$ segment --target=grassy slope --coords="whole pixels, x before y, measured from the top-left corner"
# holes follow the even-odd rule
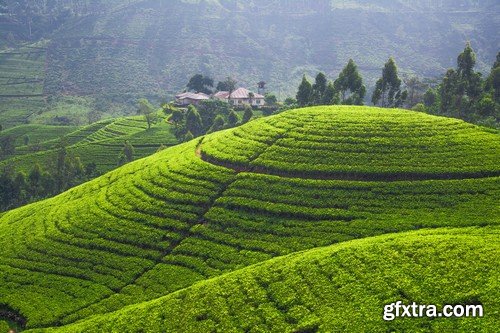
[[[45,332],[214,332],[373,332],[404,331],[421,332],[436,331],[470,332],[475,331],[492,332],[498,329],[500,298],[500,268],[498,260],[500,256],[500,228],[466,228],[462,229],[441,229],[382,236],[353,241],[281,257],[209,280],[197,283],[190,287],[153,301],[128,307],[111,314],[92,318],[79,323]],[[446,304],[482,304],[485,312],[484,318],[422,318],[408,318],[385,322],[382,317],[383,306],[399,300],[405,303],[434,304],[440,307]]]
[[[28,124],[26,125],[22,125],[16,126],[0,132],[0,138],[11,136],[15,139],[14,144],[17,147],[24,145],[24,139],[26,136],[29,137],[29,143],[33,144],[38,143],[42,144],[43,142],[54,140],[78,130],[78,126],[58,126],[35,124]]]
[[[118,310],[126,305],[154,299],[189,286],[198,281],[213,277],[282,255],[354,239],[423,228],[479,226],[498,225],[499,177],[446,180],[434,179],[390,182],[374,181],[303,179],[256,173],[253,168],[237,171],[204,161],[197,154],[199,140],[193,140],[123,167],[54,198],[3,214],[0,219],[0,281],[0,301],[19,311],[28,318],[29,327],[71,323],[95,314]],[[349,107],[326,107],[293,111],[253,121],[239,128],[209,135],[203,141],[201,152],[216,146],[218,139],[230,151],[236,149],[239,155],[253,150],[251,162],[263,157],[289,139],[282,133],[294,133],[301,128],[331,128],[322,134],[323,140],[340,135],[350,140],[370,128],[361,120],[366,117],[374,127],[373,112],[391,129],[411,124],[414,131],[408,131],[405,136],[428,141],[427,149],[421,149],[421,159],[437,163],[460,163],[467,156],[448,154],[434,128],[436,124],[455,128],[448,137],[472,157],[478,153],[472,148],[487,144],[484,149],[499,152],[498,136],[470,126],[457,127],[457,121],[410,112],[361,108],[351,111]],[[481,174],[481,169],[493,171],[494,155],[484,159],[471,158],[467,166]],[[352,118],[350,131],[339,132],[330,127],[332,120],[346,115]],[[387,131],[375,132],[365,140],[375,148]],[[404,144],[399,150],[412,149],[412,141],[395,136],[392,142]],[[258,138],[247,145],[236,139],[245,132]],[[422,121],[422,126],[415,131],[415,120]],[[458,139],[462,135],[470,138],[467,142]],[[340,167],[334,161],[326,165]],[[405,159],[389,165],[396,166]],[[238,133],[226,140],[230,133]],[[263,128],[263,132],[253,130]]]
[[[42,167],[50,168],[56,159],[57,153],[57,147],[60,141],[59,136],[63,136],[68,145],[68,151],[81,158],[83,165],[92,162],[96,163],[98,171],[102,173],[112,170],[116,167],[125,141],[128,140],[135,148],[135,158],[141,158],[153,154],[161,145],[168,146],[175,145],[177,141],[171,130],[171,126],[164,122],[153,125],[151,129],[147,129],[147,124],[142,117],[135,116],[110,120],[105,120],[83,127],[65,135],[67,127],[40,125],[26,125],[13,128],[1,133],[15,135],[17,140],[22,142],[25,130],[33,129],[33,133],[46,132],[51,129],[58,129],[56,137],[52,131],[52,137],[56,139],[41,141],[40,145],[43,151],[33,152],[28,145],[17,147],[15,156],[0,162],[0,167],[9,165],[19,171],[29,172],[34,163],[39,163]],[[35,142],[33,137],[30,142]],[[46,135],[46,139],[51,138]]]
[[[43,110],[46,105],[44,98],[38,95],[43,94],[43,90],[45,75],[45,64],[46,50],[42,47],[23,46],[15,49],[0,52],[0,123],[5,127],[20,124],[25,122],[28,117],[39,111]],[[12,96],[19,96],[18,98],[10,97]]]

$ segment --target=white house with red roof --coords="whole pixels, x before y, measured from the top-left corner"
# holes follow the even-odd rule
[[[212,98],[218,100],[224,101],[229,103],[237,107],[239,106],[250,105],[254,107],[260,107],[265,105],[265,97],[260,94],[251,92],[251,91],[245,88],[239,88],[230,93],[227,91],[220,91],[210,96],[206,94],[202,93],[184,92],[179,94],[175,96],[175,103],[180,106],[197,105],[201,102]]]
[[[239,88],[235,90],[231,94],[227,91],[220,91],[214,94],[212,98],[225,101],[236,106],[240,106],[249,105],[253,106],[258,107],[264,106],[265,104],[264,96],[260,94],[252,92],[245,88]]]

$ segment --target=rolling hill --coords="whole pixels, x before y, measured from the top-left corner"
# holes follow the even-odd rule
[[[499,308],[500,287],[498,283],[500,276],[498,261],[490,260],[500,256],[499,228],[465,228],[405,233],[353,241],[278,258],[209,280],[197,283],[190,287],[150,302],[128,307],[109,315],[99,316],[59,329],[42,330],[33,332],[277,332],[377,332],[398,331],[427,332],[431,331],[464,332],[492,332],[498,329],[499,314],[493,310]],[[482,318],[435,318],[431,320],[408,318],[384,321],[381,314],[384,305],[403,300],[406,305],[415,300],[420,304],[480,305],[491,311]]]
[[[132,116],[99,121],[90,125],[81,127],[63,126],[54,126],[35,124],[17,126],[0,133],[0,139],[7,136],[13,137],[17,146],[14,154],[8,158],[0,161],[0,167],[22,172],[29,173],[35,163],[47,169],[55,166],[60,143],[64,142],[69,153],[79,157],[84,165],[95,163],[97,173],[105,173],[117,167],[120,154],[127,140],[134,148],[134,158],[141,158],[152,154],[162,146],[167,147],[178,144],[172,130],[172,125],[162,120],[148,129],[147,124],[142,116]],[[27,134],[33,144],[24,145],[23,139]],[[37,148],[34,152],[34,142]]]
[[[270,117],[254,120],[240,127],[211,134],[171,148],[129,164],[53,198],[4,213],[0,218],[0,301],[10,314],[26,320],[28,328],[46,328],[88,320],[69,327],[69,331],[87,330],[94,325],[105,330],[121,331],[131,321],[130,331],[151,330],[186,324],[194,331],[200,327],[239,327],[237,322],[222,322],[229,312],[235,318],[251,316],[256,325],[265,325],[275,331],[308,326],[324,331],[349,324],[338,317],[346,301],[327,294],[336,288],[348,295],[351,285],[361,303],[378,298],[351,323],[381,330],[401,323],[383,325],[378,318],[370,318],[381,302],[396,298],[458,304],[477,301],[494,309],[498,293],[498,236],[500,185],[500,142],[498,134],[461,121],[401,110],[360,107],[315,107],[289,111]],[[331,284],[323,276],[310,287],[311,293],[324,293],[324,305],[312,305],[306,298],[290,303],[286,285],[274,285],[286,275],[298,285],[310,278],[300,273],[309,265],[312,273],[319,266],[330,277],[337,268],[352,272]],[[217,291],[248,277],[249,289],[266,270],[271,275],[258,287],[272,297],[273,304],[264,305],[260,315],[250,315],[251,309],[237,306],[253,293],[240,290],[245,296],[218,295]],[[499,312],[491,312],[484,322],[470,321],[432,322],[421,320],[400,325],[434,325],[446,327],[491,327]],[[186,316],[164,324],[177,311],[162,313],[165,306],[182,307],[182,298],[200,301],[185,309]],[[385,274],[401,277],[401,286],[396,283],[384,294],[380,294],[381,285],[363,289],[380,280]],[[458,230],[419,231],[405,236],[393,235],[336,245],[343,242],[387,234],[444,227]],[[217,305],[225,298],[235,302],[231,309],[220,313]],[[373,281],[365,274],[375,267],[379,267]],[[214,312],[203,312],[203,304],[213,304]],[[436,276],[431,284],[421,277]],[[473,285],[475,278],[485,282]]]

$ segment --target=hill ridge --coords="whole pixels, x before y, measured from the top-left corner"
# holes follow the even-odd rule
[[[419,164],[397,155],[406,155],[406,150],[387,150],[384,161],[374,161],[372,167],[389,167],[407,172],[417,168],[459,167],[466,161],[465,167],[476,172],[498,170],[494,153],[499,151],[496,134],[482,132],[472,125],[452,120],[399,110],[381,110],[374,108],[322,107],[297,110],[250,122],[243,126],[205,136],[200,147],[201,138],[164,150],[152,156],[133,162],[51,199],[8,212],[0,216],[0,245],[4,250],[0,255],[0,304],[6,304],[27,318],[29,328],[58,326],[76,322],[94,315],[113,312],[127,305],[148,301],[187,287],[198,281],[226,273],[279,256],[360,238],[427,228],[498,225],[499,177],[474,179],[379,182],[287,178],[249,172],[239,172],[204,161],[198,156],[203,152],[220,160],[230,157],[244,167],[272,165],[273,161],[283,161],[289,172],[302,165],[299,160],[306,158],[312,171],[323,161],[326,172],[373,160],[366,152],[379,145],[390,147],[394,142],[425,161]],[[340,149],[346,147],[348,159],[327,154],[332,145]],[[435,135],[445,128],[451,133],[446,137]],[[354,147],[360,150],[359,156],[349,152]],[[310,152],[299,147],[311,145]],[[422,141],[428,149],[421,149]]]

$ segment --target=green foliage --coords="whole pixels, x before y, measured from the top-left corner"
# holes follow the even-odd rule
[[[297,104],[297,100],[296,99],[291,97],[287,97],[284,101],[284,104],[287,106],[291,106]]]
[[[180,123],[184,121],[184,115],[182,111],[178,110],[173,110],[171,115],[170,120],[171,121],[175,123]]]
[[[315,83],[312,86],[312,101],[314,105],[319,105],[322,103],[324,96],[325,91],[327,87],[327,79],[324,73],[320,72],[321,73],[318,73],[315,79]]]
[[[419,103],[415,105],[412,108],[413,111],[421,112],[425,112],[427,110],[425,105],[423,103]]]
[[[223,118],[227,118],[232,109],[229,103],[223,101],[217,100],[207,100],[202,102],[198,104],[197,109],[199,113],[202,120],[203,128],[204,132],[208,131],[213,125],[216,117],[219,115],[223,117]]]
[[[135,161],[51,199],[6,212],[0,216],[0,301],[27,317],[27,327],[51,331],[189,331],[232,330],[295,331],[306,330],[343,331],[410,331],[431,327],[435,330],[492,330],[498,321],[496,313],[477,320],[404,320],[387,323],[381,319],[382,305],[406,296],[423,304],[462,304],[479,299],[488,309],[497,306],[499,273],[495,260],[500,254],[498,237],[500,181],[498,134],[464,122],[410,111],[345,106],[302,109],[252,121],[242,126],[218,132],[164,150],[152,156]],[[439,230],[414,231],[422,228]]]
[[[8,332],[10,328],[10,326],[6,321],[0,320],[0,332],[4,333],[8,333]]]
[[[339,104],[340,102],[340,97],[339,93],[335,88],[334,83],[330,81],[327,86],[323,95],[323,99],[322,104],[325,105],[330,105]]]
[[[275,106],[278,102],[276,95],[275,95],[271,93],[266,93],[265,97],[264,101],[265,100],[266,105],[271,106]]]
[[[246,123],[251,120],[253,116],[253,112],[251,107],[245,107],[245,108],[242,120],[243,125],[245,123]]]
[[[424,104],[426,107],[430,107],[434,105],[437,101],[437,93],[434,89],[430,88],[425,92],[423,99]]]
[[[125,141],[124,146],[122,152],[123,159],[125,163],[129,163],[129,162],[133,161],[135,152],[134,148],[130,143],[129,141]],[[119,164],[122,165],[123,163]],[[122,159],[121,157],[120,160]]]
[[[478,102],[481,96],[482,90],[482,81],[480,73],[474,72],[474,68],[476,63],[476,56],[468,42],[464,50],[457,58],[457,70],[449,69],[446,74],[440,86],[440,96],[441,100],[440,113],[464,119],[472,119],[473,115],[476,111]],[[483,101],[482,111],[484,111],[484,105],[485,101]]]
[[[191,135],[195,137],[199,136],[203,134],[203,127],[202,120],[195,106],[191,105],[190,105],[186,114],[186,127],[187,131],[191,133]]]
[[[214,83],[213,79],[207,76],[203,76],[202,74],[197,74],[190,78],[190,79],[186,87],[190,91],[196,92],[197,93],[199,92],[207,94],[211,94],[212,92],[211,87],[213,87]]]
[[[0,138],[10,135],[15,138],[15,153],[0,163],[0,168],[12,170],[11,179],[19,171],[30,173],[35,164],[44,165],[43,172],[53,173],[42,180],[44,184],[21,201],[17,201],[17,198],[11,198],[9,205],[17,206],[23,203],[53,195],[58,192],[50,182],[56,182],[55,170],[59,169],[56,164],[58,153],[60,149],[60,140],[54,139],[60,136],[64,137],[66,153],[69,159],[68,164],[69,169],[81,169],[80,163],[83,167],[84,172],[70,173],[65,176],[72,179],[66,182],[65,188],[76,185],[85,180],[94,178],[98,175],[116,168],[117,164],[117,157],[122,154],[125,140],[135,147],[135,156],[139,158],[155,153],[159,145],[170,146],[178,143],[174,136],[172,126],[164,122],[155,124],[148,131],[146,121],[140,116],[110,120],[106,120],[77,129],[73,127],[38,125],[24,125],[9,129],[0,134]],[[31,141],[35,141],[26,146],[23,145],[22,139],[25,133],[30,133]],[[64,169],[64,163],[60,163],[60,170]],[[125,155],[121,163],[127,163]]]
[[[302,81],[299,87],[296,97],[297,102],[299,106],[307,106],[311,104],[312,94],[313,93],[311,84],[308,80],[304,74]]]
[[[225,121],[224,123],[224,118],[220,115],[218,115],[215,119],[212,126],[210,128],[207,133],[211,133],[224,129]]]
[[[401,80],[398,76],[398,70],[393,58],[391,57],[384,66],[382,73],[382,77],[376,82],[375,89],[372,96],[372,103],[375,105],[379,105],[382,107],[401,107],[407,96],[407,92],[401,90]]]
[[[231,92],[235,90],[236,88],[237,81],[231,77],[228,76],[225,81],[220,81],[217,85],[216,90],[219,91],[224,91]]]
[[[456,177],[496,175],[500,161],[497,152],[499,148],[495,134],[482,131],[478,132],[476,127],[458,120],[435,117],[408,111],[358,107],[332,107],[328,108],[316,107],[308,109],[300,109],[281,114],[269,122],[264,119],[252,122],[243,127],[235,130],[236,140],[233,133],[223,132],[216,134],[202,146],[202,152],[213,160],[259,170],[268,173],[301,177],[332,177],[371,180],[395,179],[452,178]],[[262,137],[278,138],[275,144],[268,147]],[[391,121],[396,117],[401,125],[391,126]],[[481,160],[481,164],[470,164],[470,159]],[[308,131],[295,124],[301,123]],[[412,135],[406,131],[411,127]],[[453,140],[447,137],[453,133]],[[447,151],[439,155],[438,151]]]
[[[184,142],[188,142],[194,139],[194,137],[191,131],[188,131],[184,137]]]
[[[487,316],[487,309],[498,305],[500,269],[492,259],[500,255],[498,228],[476,229],[465,228],[414,232],[349,242],[282,257],[209,280],[200,282],[184,290],[107,315],[97,316],[75,324],[49,331],[56,332],[118,331],[123,332],[185,332],[228,331],[303,332],[329,332],[354,331],[375,332],[398,331],[451,331],[456,332],[495,331],[500,317],[494,311]],[[399,301],[405,304],[438,304],[440,308],[445,304],[481,304],[486,314],[480,318],[397,318],[393,321],[383,321],[384,305]]]
[[[228,116],[228,124],[230,127],[234,127],[238,123],[239,119],[238,115],[233,111],[231,111]]]
[[[158,119],[156,112],[154,108],[150,103],[148,100],[143,98],[138,101],[138,114],[142,114],[147,123],[148,127],[149,130],[154,122],[155,124]]]
[[[362,79],[359,73],[356,65],[352,59],[350,59],[347,65],[343,69],[339,75],[338,79],[335,80],[334,86],[336,90],[340,93],[341,99],[340,103],[346,105],[363,105],[364,98],[366,93],[366,89],[363,84]],[[332,97],[329,101],[332,101]]]

